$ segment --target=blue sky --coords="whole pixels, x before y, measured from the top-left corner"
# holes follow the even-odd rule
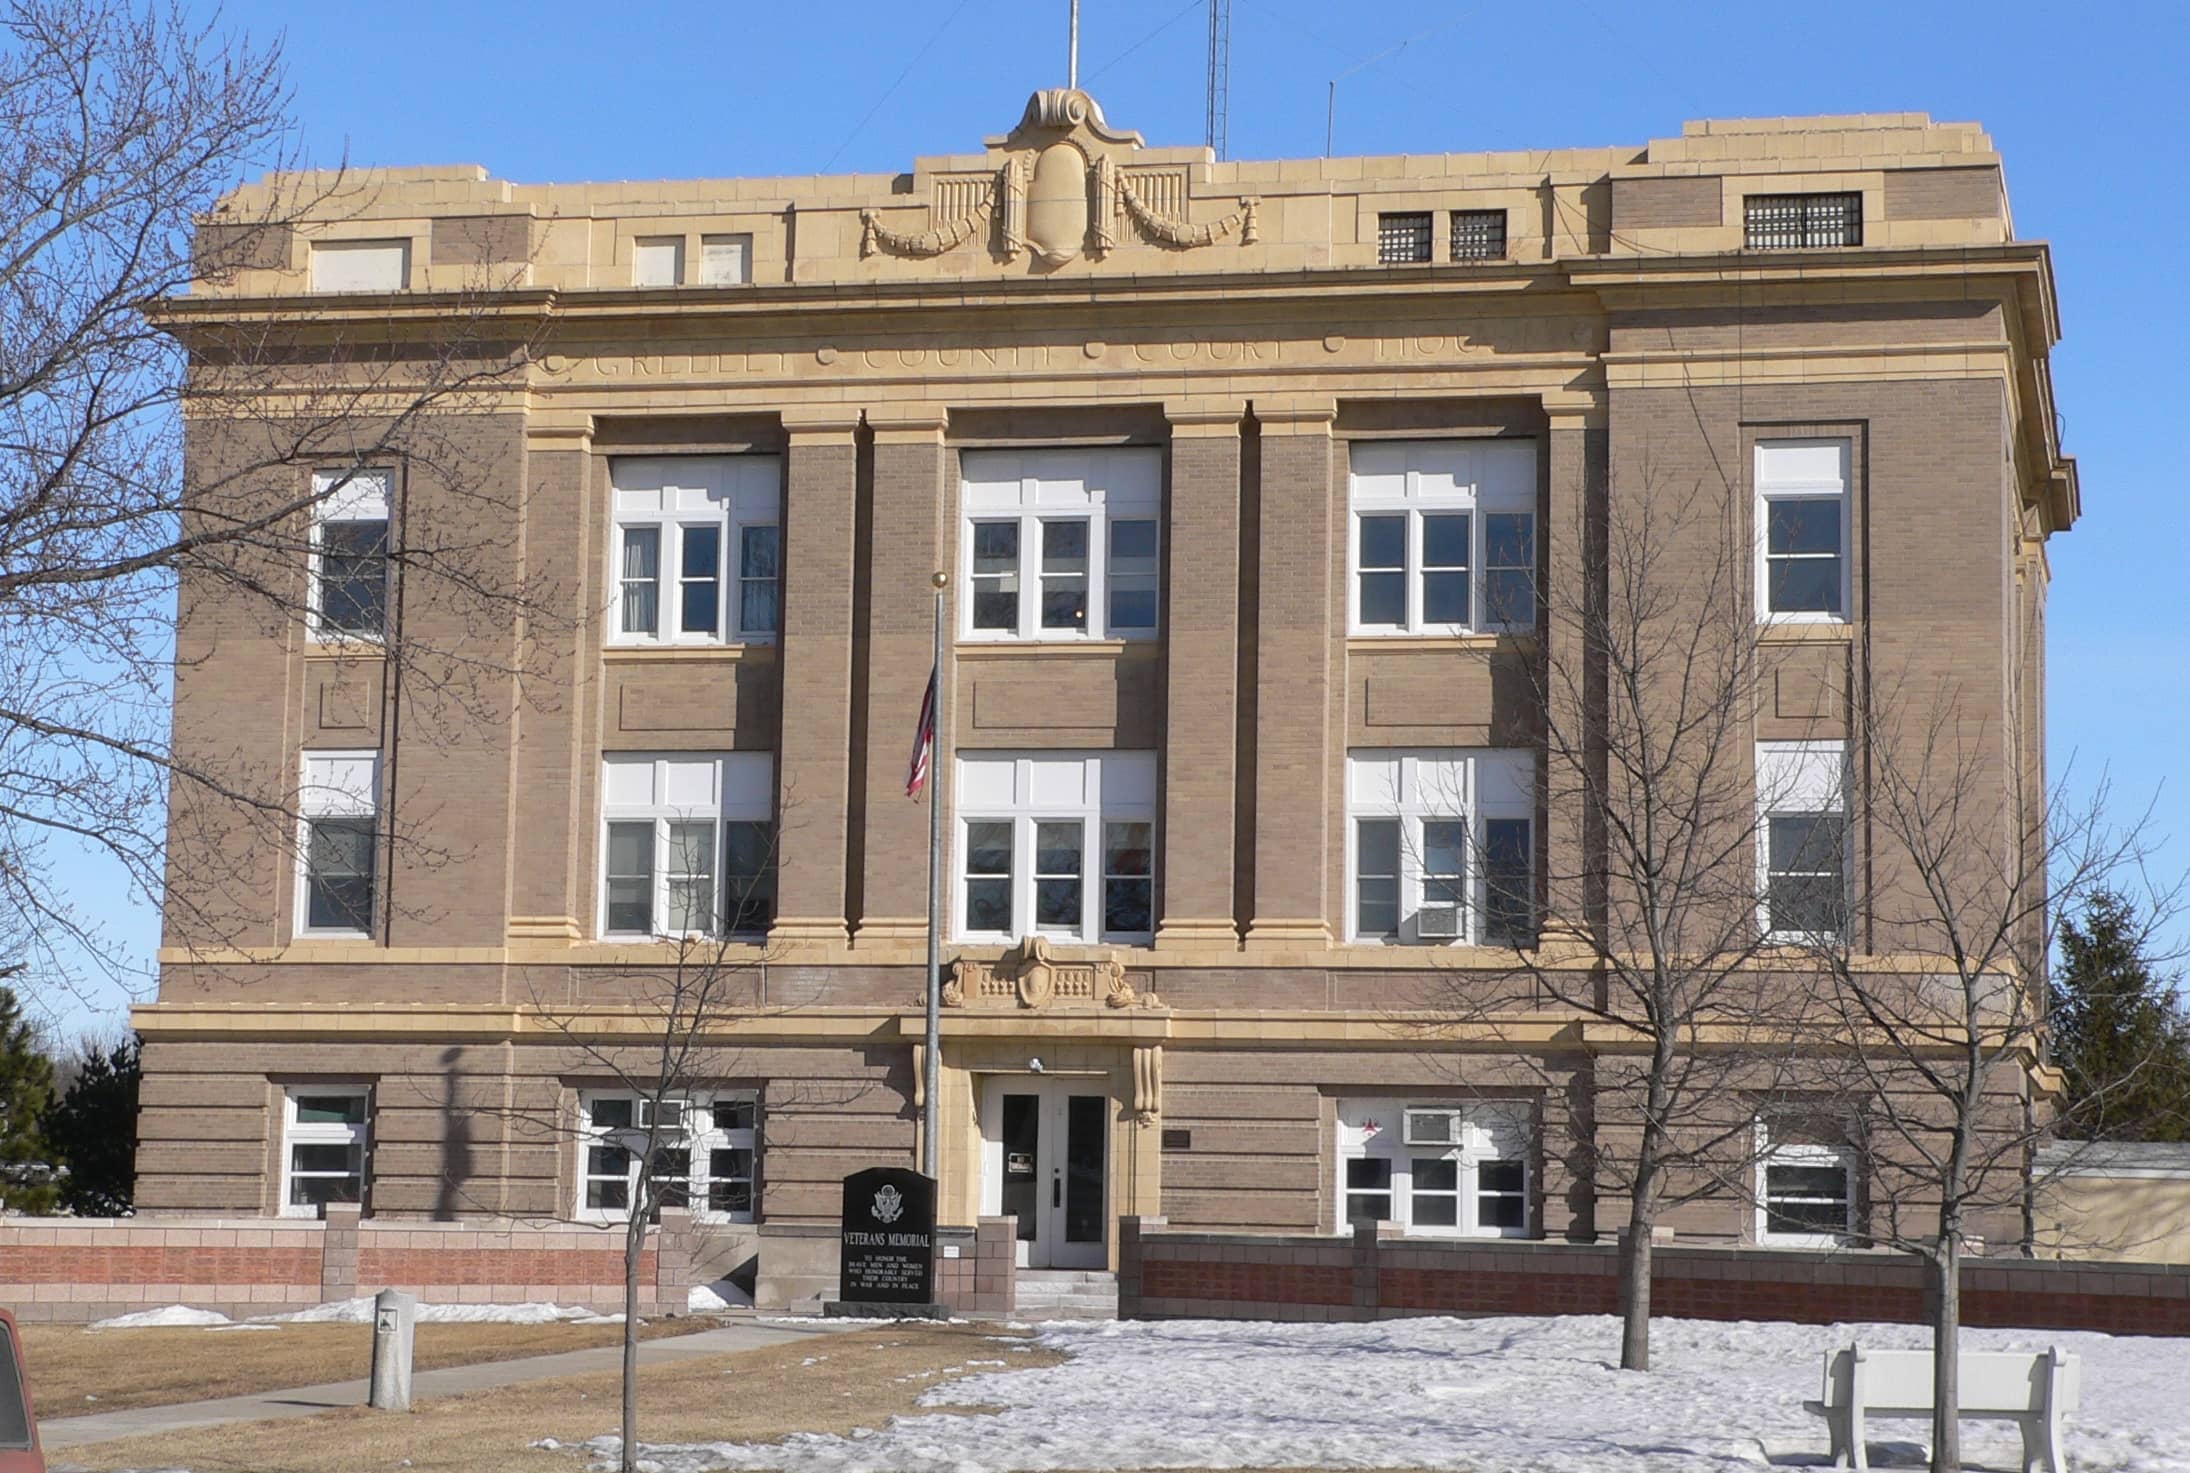
[[[2155,810],[2174,870],[2190,867],[2190,782],[2175,777],[2190,726],[2190,641],[2179,622],[2190,521],[2173,442],[2190,392],[2186,296],[2165,274],[2190,237],[2190,203],[2180,188],[2190,139],[2190,5],[1845,2],[1831,6],[1581,3],[1545,7],[1402,0],[1233,0],[1230,153],[1239,159],[1311,155],[1322,151],[1328,80],[1404,40],[1413,44],[1344,78],[1337,94],[1336,151],[1397,153],[1646,143],[1697,117],[1910,110],[1985,124],[2003,152],[2018,233],[2054,244],[2066,337],[2053,359],[2068,448],[2081,459],[2086,519],[2052,545],[2050,733],[2055,770],[2110,771],[2118,807]],[[526,181],[904,170],[916,155],[966,151],[1014,122],[1030,90],[1064,81],[1066,0],[940,0],[802,5],[381,0],[375,7],[227,0],[223,22],[261,36],[283,32],[305,140],[315,158],[366,164],[472,162]],[[1082,0],[1082,79],[1113,121],[1164,145],[1202,140],[1206,21],[1203,0]],[[149,958],[155,927],[148,907],[115,907],[114,923]],[[95,904],[108,882],[85,868],[71,875],[81,899]],[[109,987],[89,1011],[119,1012],[124,996]]]

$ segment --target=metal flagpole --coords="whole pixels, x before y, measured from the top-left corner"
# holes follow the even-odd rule
[[[942,668],[945,573],[934,574],[933,665],[935,687],[933,727],[929,750],[928,793],[930,808],[928,874],[925,1074],[923,1096],[922,1161],[927,1174],[940,1184],[939,1139],[940,1034],[940,957],[942,826],[942,788],[941,735],[944,727],[943,680]]]
[[[1068,85],[1076,90],[1079,53],[1079,0],[1070,0],[1069,15]]]

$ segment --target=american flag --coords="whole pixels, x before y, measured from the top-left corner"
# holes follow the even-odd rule
[[[933,754],[936,723],[936,704],[939,669],[932,667],[930,679],[924,691],[906,783],[906,796],[916,799],[927,783]]]

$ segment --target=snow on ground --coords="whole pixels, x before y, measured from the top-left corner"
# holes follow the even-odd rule
[[[420,1304],[415,1319],[420,1324],[460,1323],[529,1325],[566,1321],[591,1324],[621,1323],[622,1315],[602,1315],[588,1309],[537,1302],[513,1304]],[[324,1303],[304,1310],[256,1318],[278,1323],[320,1323],[367,1324],[373,1321],[375,1300],[369,1296]]]
[[[898,1468],[913,1473],[1013,1473],[1017,1470],[1293,1467],[1462,1469],[1472,1473],[1690,1473],[1824,1462],[1825,1426],[1800,1406],[1817,1395],[1823,1351],[1857,1340],[1882,1347],[1923,1348],[1929,1335],[1912,1326],[1657,1321],[1650,1375],[1617,1371],[1618,1325],[1611,1317],[1404,1320],[1318,1326],[1220,1322],[1058,1323],[1041,1327],[1039,1341],[1070,1356],[1058,1367],[972,1376],[928,1391],[924,1405],[1001,1405],[1000,1415],[920,1414],[846,1437],[800,1434],[774,1445],[648,1446],[642,1466],[664,1473],[767,1468],[802,1473]],[[2116,1337],[2085,1333],[1965,1330],[1965,1350],[2065,1348],[2083,1357],[2083,1411],[2067,1420],[2067,1457],[2081,1473],[2182,1473],[2190,1464],[2190,1339]],[[2020,1446],[2012,1424],[1965,1423],[1965,1456],[1991,1469],[2017,1469]],[[1923,1466],[1924,1422],[1873,1422],[1875,1462]],[[615,1438],[585,1444],[597,1467],[614,1465]]]
[[[711,1313],[732,1308],[752,1308],[752,1297],[726,1276],[709,1284],[691,1288],[688,1293],[687,1311],[691,1313]]]
[[[174,1305],[132,1312],[91,1323],[89,1329],[127,1329],[181,1327],[226,1327],[232,1323],[229,1316],[210,1310]]]

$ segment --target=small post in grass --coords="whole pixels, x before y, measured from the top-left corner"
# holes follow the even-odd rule
[[[418,1301],[415,1296],[391,1289],[379,1292],[375,1301],[369,1405],[377,1410],[410,1411],[414,1336]]]

